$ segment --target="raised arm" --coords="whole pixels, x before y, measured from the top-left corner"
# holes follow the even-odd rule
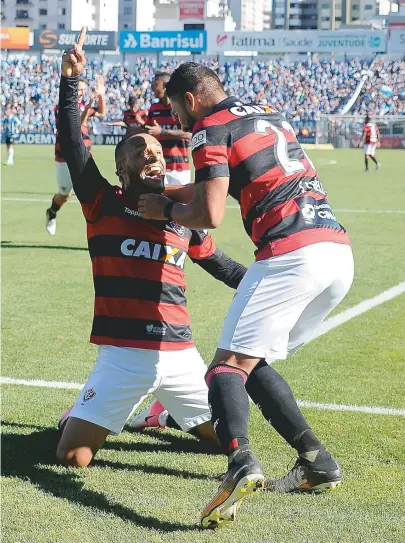
[[[85,29],[82,29],[78,43],[69,51],[64,53],[62,61],[62,72],[59,95],[59,132],[62,155],[65,159],[69,169],[75,194],[82,203],[91,203],[95,201],[99,193],[105,186],[107,182],[102,176],[82,139],[80,113],[78,107],[78,78],[84,69],[85,59],[82,49],[85,36]]]

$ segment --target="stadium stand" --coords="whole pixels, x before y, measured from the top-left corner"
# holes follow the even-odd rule
[[[271,104],[284,113],[290,121],[316,120],[319,115],[338,113],[340,107],[346,103],[356,88],[363,74],[370,74],[350,114],[363,115],[367,112],[373,115],[405,115],[405,61],[389,61],[382,59],[374,63],[370,71],[371,61],[355,59],[344,61],[321,61],[314,56],[305,61],[288,62],[282,59],[229,61],[220,65],[217,60],[206,60],[205,63],[216,71],[225,84],[226,91],[246,101]],[[1,105],[13,104],[22,123],[22,132],[52,133],[54,127],[54,106],[58,101],[59,68],[60,58],[43,56],[40,61],[35,57],[10,55],[2,60]],[[140,57],[136,63],[136,70],[129,72],[121,63],[105,68],[100,60],[89,60],[86,72],[90,85],[94,85],[97,74],[103,71],[106,80],[108,114],[104,120],[111,121],[121,119],[129,96],[134,95],[138,97],[140,109],[148,108],[153,100],[151,85],[154,72],[158,69],[172,71],[178,64],[179,60],[166,60],[158,66],[154,57]]]

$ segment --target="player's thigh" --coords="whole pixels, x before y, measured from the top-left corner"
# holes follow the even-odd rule
[[[63,195],[67,195],[71,192],[73,188],[69,168],[65,162],[55,162],[56,169],[56,173],[58,189],[58,193]]]
[[[111,433],[115,435],[119,434],[132,411],[139,405],[146,395],[153,391],[157,381],[156,369],[158,358],[156,351],[140,349],[132,349],[109,346],[100,346],[97,361],[87,381],[75,403],[69,415],[92,423],[107,429]]]
[[[155,397],[161,402],[184,431],[188,431],[210,420],[211,416],[208,401],[208,389],[205,380],[205,375],[207,368],[196,348],[190,348],[182,350],[161,352],[161,361],[159,365],[159,372],[161,379],[159,386],[154,393]]]
[[[293,353],[310,340],[316,333],[319,328],[330,312],[334,310],[348,293],[352,284],[354,276],[354,264],[352,251],[350,245],[330,244],[325,253],[330,269],[324,273],[329,273],[330,279],[330,284],[317,296],[309,303],[300,316],[291,332],[289,336],[288,349],[289,353]]]
[[[226,317],[219,342],[218,348],[229,352],[242,354],[259,359],[264,358],[268,360],[286,359],[289,334],[304,309],[313,298],[320,293],[321,285],[312,279],[315,272],[309,259],[302,255],[303,249],[294,252],[254,263],[248,270],[238,288]]]
[[[184,185],[189,184],[191,181],[191,172],[190,170],[186,170],[178,171],[174,170],[172,171],[168,171],[166,172],[165,183],[171,185],[180,185],[178,184]]]
[[[372,155],[372,145],[370,144],[365,144],[364,147],[364,154],[369,156]]]

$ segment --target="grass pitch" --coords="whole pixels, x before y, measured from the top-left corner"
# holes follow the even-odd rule
[[[345,478],[343,486],[338,492],[317,496],[263,494],[245,501],[235,525],[216,532],[202,532],[198,527],[199,512],[217,489],[216,475],[226,469],[225,457],[203,454],[197,441],[176,431],[135,433],[124,431],[120,436],[109,439],[91,467],[80,471],[55,466],[56,422],[60,413],[73,403],[78,391],[3,385],[2,502],[2,542],[7,543],[124,543],[128,542],[245,543],[386,543],[405,541],[401,490],[403,457],[403,418],[396,416],[308,409],[304,412],[313,427],[342,464]],[[59,213],[57,235],[51,238],[44,229],[45,211],[56,188],[52,146],[18,146],[15,153],[16,166],[2,169],[3,185],[3,252],[2,375],[13,378],[84,382],[95,360],[96,348],[88,343],[92,315],[93,293],[90,262],[86,248],[85,225],[78,203],[70,203]],[[404,294],[344,324],[302,349],[294,358],[274,365],[292,385],[298,399],[316,402],[401,408],[403,404],[403,366]],[[403,151],[378,151],[383,167],[380,173],[363,173],[363,153],[354,149],[311,152],[338,218],[350,233],[356,261],[356,278],[352,289],[335,314],[404,281],[404,246],[405,196],[403,175],[405,159]],[[206,361],[210,362],[232,292],[187,262],[188,298],[196,343]],[[282,475],[294,453],[251,407],[250,432],[252,445],[268,475]],[[245,264],[252,262],[253,246],[243,231],[237,207],[230,201],[225,222],[214,234],[218,246]],[[95,148],[95,157],[104,175],[114,183],[113,147]]]

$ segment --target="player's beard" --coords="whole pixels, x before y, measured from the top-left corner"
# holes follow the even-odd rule
[[[162,175],[151,178],[147,177],[141,179],[140,183],[142,187],[141,193],[163,194],[165,187],[165,177],[162,173]]]
[[[187,114],[186,123],[186,125],[182,124],[181,127],[184,132],[192,132],[195,124],[197,120]]]

